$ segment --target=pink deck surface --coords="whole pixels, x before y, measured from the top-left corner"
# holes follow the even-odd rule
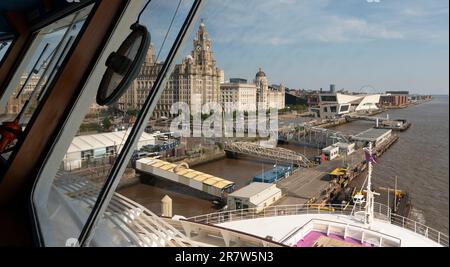
[[[315,231],[311,232],[305,236],[303,240],[298,241],[295,247],[313,247],[320,237],[326,237],[337,240],[343,241],[348,243],[357,245],[365,247],[372,247],[372,245],[367,243],[365,243],[361,244],[361,242],[352,238],[345,238],[344,240],[344,237],[332,234],[328,235],[328,236],[324,233],[319,232]]]

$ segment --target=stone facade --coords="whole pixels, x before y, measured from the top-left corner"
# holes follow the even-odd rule
[[[221,95],[222,93],[221,102],[223,103],[225,111],[228,111],[226,103],[232,103],[237,104],[237,111],[256,111],[256,103],[257,93],[256,84],[239,83],[235,83],[231,82],[229,83],[225,83],[221,85]]]
[[[193,49],[190,55],[183,59],[181,63],[176,66],[156,107],[152,117],[157,118],[165,117],[169,118],[175,116],[170,113],[172,105],[178,102],[186,103],[191,107],[191,114],[200,107],[193,105],[193,97],[197,95],[201,97],[201,101],[195,101],[202,105],[213,102],[221,104],[225,102],[230,102],[239,103],[239,109],[247,111],[251,111],[253,106],[257,107],[257,103],[263,103],[266,109],[274,108],[281,109],[285,108],[285,88],[283,85],[277,86],[269,86],[269,82],[265,74],[261,69],[257,74],[253,84],[231,83],[224,83],[224,71],[217,67],[210,39],[204,23],[202,22],[193,41]],[[131,109],[140,110],[164,64],[156,61],[153,45],[149,50],[139,75],[130,88],[117,103],[118,108],[122,110],[127,110]]]
[[[215,61],[211,43],[204,23],[201,23],[198,31],[196,37],[193,42],[193,51],[179,64],[175,68],[157,105],[153,114],[154,118],[167,117],[172,117],[170,110],[173,104],[179,102],[187,103],[193,110],[192,101],[193,95],[201,95],[201,102],[203,106],[205,103],[214,102],[220,103],[220,85],[224,80],[224,71],[218,68]],[[118,107],[123,110],[132,109],[136,109],[140,110],[152,87],[163,65],[161,62],[156,62],[153,46],[148,53],[144,64],[137,79],[123,97],[118,101]]]
[[[5,114],[14,115],[15,115],[19,114],[26,102],[30,97],[31,94],[35,88],[40,79],[40,76],[36,74],[32,74],[30,79],[19,97],[16,96],[19,92],[19,91],[26,81],[28,74],[25,74],[21,77],[19,85],[11,96],[10,96],[6,107]]]
[[[277,109],[285,109],[285,88],[283,84],[279,86],[275,87],[273,86],[269,86],[269,82],[265,72],[261,68],[256,75],[255,82],[257,90],[257,103],[263,103],[266,109],[276,108]]]

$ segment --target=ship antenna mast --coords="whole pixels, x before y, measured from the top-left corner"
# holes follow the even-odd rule
[[[365,190],[367,194],[367,199],[365,211],[365,224],[370,224],[373,222],[374,216],[374,196],[379,194],[373,191],[372,190],[372,178],[373,164],[375,160],[373,156],[373,145],[370,141],[369,146],[369,147],[366,153],[368,153],[366,157],[367,158],[368,168],[367,189]]]

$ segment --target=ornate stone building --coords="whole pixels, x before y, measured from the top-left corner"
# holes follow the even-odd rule
[[[260,68],[258,73],[256,75],[255,82],[257,90],[257,103],[263,103],[266,109],[274,108],[281,109],[285,109],[285,88],[283,84],[279,86],[275,87],[273,86],[269,86],[269,82],[265,72]]]
[[[141,109],[153,85],[156,80],[159,73],[162,67],[163,63],[157,63],[155,58],[153,45],[151,45],[149,50],[148,50],[146,58],[142,66],[139,74],[131,86],[118,102],[118,108],[125,111],[130,109],[139,110]],[[163,98],[167,97],[167,92],[169,88],[166,88],[163,96],[159,102],[158,107],[164,102]]]
[[[256,107],[257,89],[255,84],[249,84],[246,82],[239,81],[235,82],[236,81],[230,81],[229,83],[225,83],[221,84],[221,88],[222,102],[225,111],[230,112],[229,106],[226,105],[226,103],[232,103],[236,104],[237,111],[256,111]]]
[[[221,99],[220,89],[220,85],[224,80],[224,71],[218,68],[215,61],[211,43],[203,21],[193,42],[193,51],[179,64],[175,68],[159,101],[155,110],[152,116],[157,118],[164,117],[171,117],[170,110],[173,104],[179,102],[183,102],[191,106],[192,98],[195,94],[201,95],[201,101],[202,105],[209,102],[215,102],[220,103]],[[155,61],[155,54],[152,46],[148,52],[144,65],[140,72],[139,76],[128,91],[118,102],[118,107],[123,110],[132,109],[140,109],[148,95],[162,67],[162,63]]]
[[[21,95],[18,98],[17,95],[21,88],[25,83],[28,77],[27,72],[21,76],[19,85],[14,92],[9,98],[4,114],[15,115],[19,114],[27,100],[29,99],[31,94],[35,89],[40,79],[40,76],[36,74],[32,74],[30,78]]]

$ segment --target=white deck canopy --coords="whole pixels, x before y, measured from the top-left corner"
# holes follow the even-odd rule
[[[113,153],[116,154],[120,153],[124,144],[128,137],[130,131],[117,131],[119,132],[114,132],[80,136],[74,138],[66,154],[64,161],[64,165],[66,170],[76,169],[81,167],[81,162],[86,159],[86,154],[93,158],[105,158]],[[136,149],[140,150],[143,146],[150,145],[155,145],[155,136],[144,132],[139,141]]]

